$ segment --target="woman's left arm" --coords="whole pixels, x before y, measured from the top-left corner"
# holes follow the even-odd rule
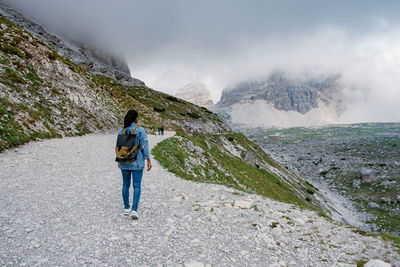
[[[149,148],[148,144],[147,135],[146,131],[143,128],[143,130],[140,141],[140,145],[142,146],[142,150],[144,157],[147,161],[147,171],[150,171],[151,167],[152,169],[152,164],[151,164]]]

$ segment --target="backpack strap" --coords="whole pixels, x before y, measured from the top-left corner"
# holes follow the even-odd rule
[[[135,134],[134,133],[137,129],[138,127],[139,129],[139,125],[135,125],[137,126],[132,130],[131,134]],[[143,151],[143,149],[140,143],[140,140],[138,145],[140,150]]]
[[[137,129],[138,128],[141,126],[137,125],[136,125],[130,134],[134,134]],[[126,131],[124,127],[122,127],[122,134],[125,135],[126,133]]]
[[[138,127],[139,129],[139,125],[136,125],[132,131],[131,134],[134,134],[137,129]]]

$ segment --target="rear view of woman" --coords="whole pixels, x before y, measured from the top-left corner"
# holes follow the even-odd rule
[[[145,129],[137,125],[139,121],[138,113],[134,110],[129,110],[124,119],[124,124],[125,132],[122,128],[118,134],[120,135],[124,133],[129,134],[133,131],[136,136],[136,142],[139,146],[137,157],[135,161],[131,163],[118,163],[119,168],[121,169],[123,181],[122,190],[122,194],[124,206],[124,215],[128,215],[132,219],[139,219],[138,211],[137,213],[141,192],[141,183],[143,172],[145,165],[144,161],[147,160],[147,171],[150,171],[152,167],[150,157],[147,136]],[[130,210],[129,193],[131,182],[133,186],[133,202]]]

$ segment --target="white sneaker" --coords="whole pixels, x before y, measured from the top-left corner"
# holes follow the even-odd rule
[[[127,216],[130,214],[130,209],[124,209],[123,213],[126,217]]]
[[[132,210],[129,215],[129,218],[135,220],[139,218],[139,216],[137,212],[138,211],[134,211]]]

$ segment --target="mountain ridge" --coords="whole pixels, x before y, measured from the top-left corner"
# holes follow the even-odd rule
[[[211,108],[227,120],[233,123],[246,124],[257,126],[275,126],[279,127],[292,126],[307,126],[315,124],[317,125],[335,123],[339,121],[339,117],[345,107],[340,88],[340,76],[336,75],[329,77],[310,78],[301,80],[293,78],[282,72],[275,72],[268,76],[268,78],[242,82],[230,88],[225,88],[222,93],[220,101]],[[256,118],[252,117],[257,114],[260,115]]]

